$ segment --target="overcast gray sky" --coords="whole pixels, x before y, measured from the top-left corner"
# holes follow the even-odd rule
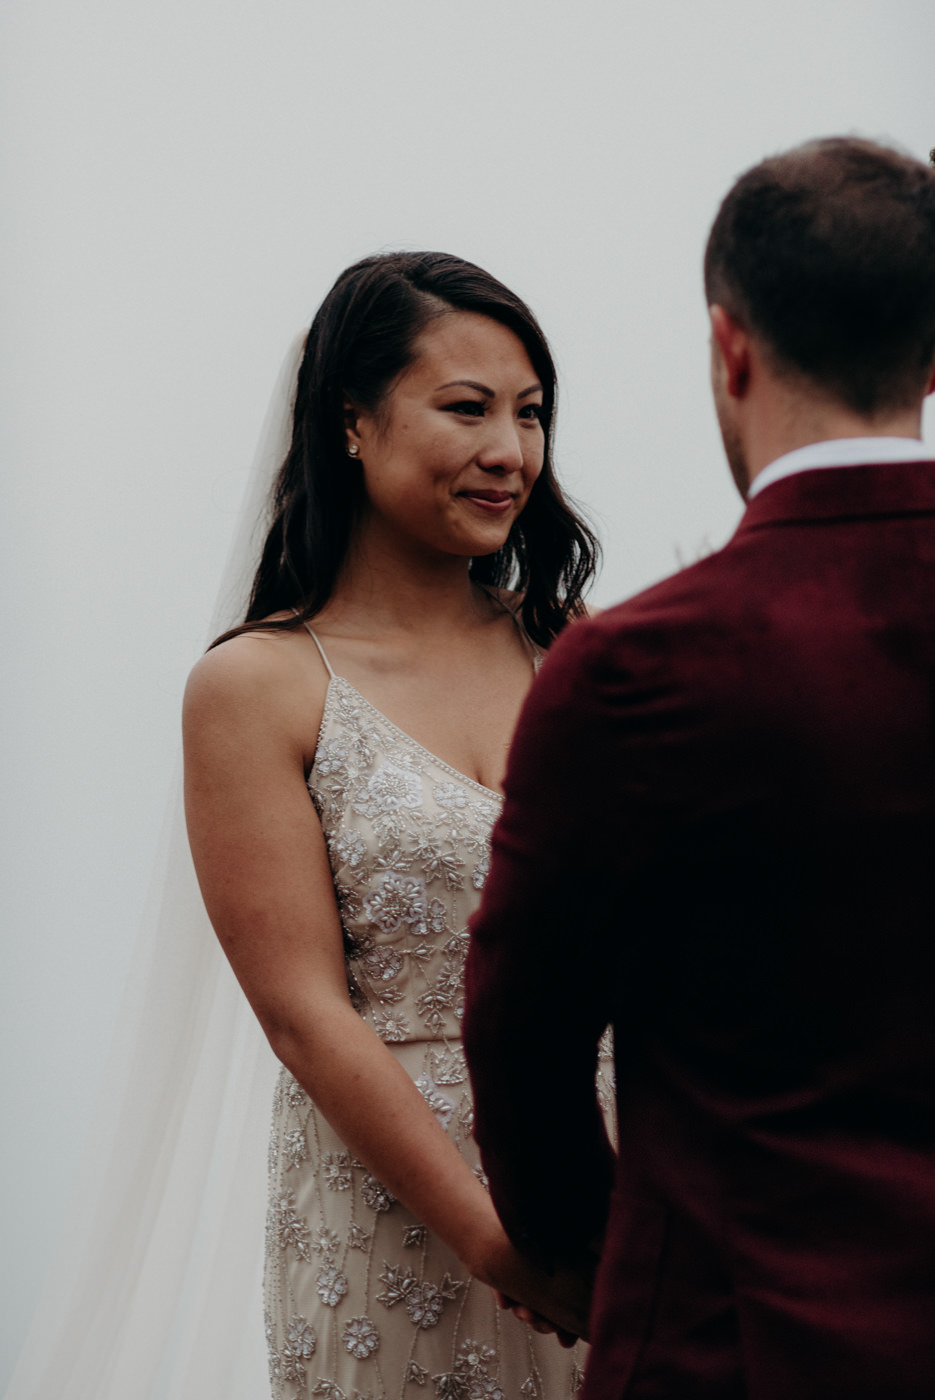
[[[599,526],[607,559],[595,601],[611,603],[726,539],[741,513],[723,462],[707,386],[706,319],[699,281],[702,244],[719,199],[738,172],[764,155],[815,135],[852,132],[898,141],[923,158],[935,141],[935,9],[930,0],[472,0],[331,0],[81,0],[7,0],[1,20],[7,247],[2,264],[4,666],[12,684],[4,704],[4,960],[2,1012],[4,1154],[0,1184],[0,1257],[13,1262],[0,1301],[0,1383],[6,1382],[51,1250],[141,910],[176,751],[180,687],[205,638],[213,597],[272,383],[285,348],[344,265],[376,249],[436,247],[476,260],[529,299],[554,343],[561,376],[558,465]]]

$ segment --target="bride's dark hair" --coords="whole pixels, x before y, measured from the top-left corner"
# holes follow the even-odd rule
[[[342,273],[320,307],[309,332],[297,380],[291,446],[274,484],[272,516],[243,624],[219,637],[214,645],[246,630],[292,628],[320,612],[331,596],[348,551],[363,498],[362,468],[346,455],[345,400],[377,416],[387,394],[414,358],[416,339],[431,321],[452,311],[480,313],[510,328],[522,342],[543,388],[544,464],[524,509],[498,553],[471,559],[470,576],[479,583],[516,590],[521,596],[521,618],[527,634],[539,645],[549,645],[568,620],[583,611],[582,594],[594,574],[600,551],[596,539],[565,498],[554,476],[551,448],[557,378],[547,340],[529,308],[495,278],[469,262],[438,252],[397,252],[366,257]],[[276,622],[263,621],[285,608],[295,613]]]

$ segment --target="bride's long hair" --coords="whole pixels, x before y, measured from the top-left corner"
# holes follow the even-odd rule
[[[583,594],[595,572],[599,556],[597,539],[563,494],[555,476],[551,454],[557,378],[548,343],[534,315],[519,297],[481,268],[451,255],[434,252],[396,252],[367,257],[342,273],[320,307],[309,332],[297,378],[291,444],[273,487],[271,519],[243,623],[220,636],[213,646],[244,631],[270,628],[291,629],[316,616],[330,599],[348,551],[364,497],[361,467],[346,456],[345,401],[376,415],[396,379],[414,359],[416,339],[431,321],[453,310],[482,314],[511,329],[522,342],[543,388],[544,463],[527,504],[498,553],[471,560],[470,575],[476,582],[516,590],[521,596],[521,618],[531,640],[546,647],[568,621],[583,612]],[[271,623],[270,614],[287,610],[291,616]]]

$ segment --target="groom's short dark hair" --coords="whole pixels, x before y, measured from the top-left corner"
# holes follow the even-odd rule
[[[905,154],[857,137],[817,140],[763,161],[742,175],[723,201],[708,239],[704,267],[707,302],[720,304],[771,349],[776,370],[798,373],[863,416],[911,406],[923,396],[935,356],[935,170]]]

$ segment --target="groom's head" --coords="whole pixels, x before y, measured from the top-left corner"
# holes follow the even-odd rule
[[[868,419],[918,403],[926,391],[935,357],[935,170],[897,151],[856,137],[818,140],[765,160],[741,176],[723,201],[708,239],[704,268],[707,303],[719,305],[761,342],[777,372],[795,377]]]
[[[742,495],[766,464],[796,448],[824,440],[868,435],[920,437],[922,397],[935,383],[935,170],[899,152],[855,137],[815,141],[766,160],[742,175],[725,199],[712,226],[705,257],[705,280],[710,312],[712,386],[727,457]]]
[[[855,411],[867,416],[921,399],[935,355],[935,170],[900,152],[853,136],[810,142],[761,162],[741,176],[718,210],[704,256],[704,284],[708,305],[720,304],[770,348],[776,366],[804,376]]]

